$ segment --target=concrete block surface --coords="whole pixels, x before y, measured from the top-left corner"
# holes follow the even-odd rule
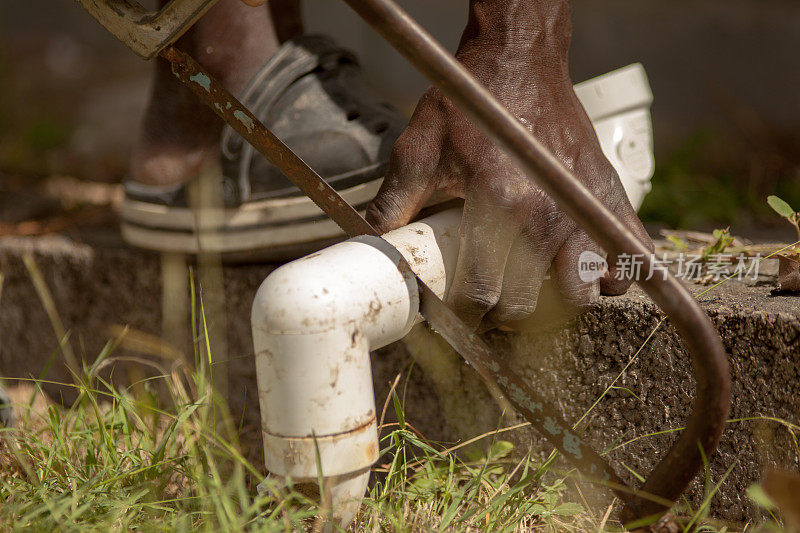
[[[608,455],[619,473],[634,485],[638,483],[623,465],[645,476],[676,436],[691,407],[694,391],[690,362],[674,329],[666,322],[650,337],[663,315],[641,290],[634,287],[626,296],[601,299],[582,316],[546,333],[492,331],[485,337],[512,366],[559,409],[567,421],[577,421],[629,363],[629,367],[581,425],[597,450],[617,448]],[[113,326],[126,326],[153,336],[169,335],[162,317],[162,258],[117,246],[88,246],[62,237],[0,238],[3,281],[0,297],[0,375],[6,378],[40,377],[52,358],[54,362],[43,377],[54,382],[71,382],[62,356],[55,354],[59,343],[22,258],[30,254],[52,294],[53,301],[77,354],[91,362],[113,335]],[[770,468],[799,469],[797,443],[788,423],[800,424],[800,297],[772,296],[768,279],[750,286],[733,281],[698,297],[721,335],[730,359],[733,389],[731,418],[718,451],[711,459],[708,472],[711,483],[719,482],[729,466],[734,468],[712,502],[712,514],[730,520],[744,520],[756,513],[744,491]],[[418,327],[407,339],[372,354],[377,406],[380,410],[394,377],[400,374],[407,419],[428,439],[453,442],[522,421],[509,412],[504,416],[475,374],[441,341]],[[249,318],[252,299],[262,280],[277,266],[268,264],[223,267],[225,317],[208,317],[225,327],[229,399],[233,415],[257,429],[259,417]],[[511,440],[522,454],[530,448],[541,456],[551,449],[527,428],[503,433],[500,438]],[[70,387],[47,386],[47,393],[68,403],[75,396]],[[695,505],[703,499],[702,479],[694,483],[690,498]],[[126,375],[122,366],[113,375],[117,382],[125,384]],[[695,295],[707,290],[706,286],[688,285]],[[256,441],[249,455],[257,458],[261,454]],[[131,347],[120,347],[120,354],[136,354]]]

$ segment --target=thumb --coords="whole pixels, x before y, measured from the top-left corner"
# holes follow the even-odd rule
[[[382,234],[408,224],[419,212],[434,192],[433,182],[420,169],[398,162],[396,157],[392,157],[387,174],[376,196],[367,209],[366,219]]]

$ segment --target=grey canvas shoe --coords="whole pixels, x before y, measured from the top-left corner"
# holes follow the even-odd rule
[[[356,57],[324,36],[304,36],[284,43],[280,49],[252,80],[240,99],[261,121],[335,188],[352,205],[362,211],[376,194],[386,170],[392,146],[408,121],[366,85]],[[220,231],[200,237],[198,229],[203,225],[198,210],[188,202],[191,183],[172,187],[153,187],[130,181],[125,184],[125,199],[121,212],[123,237],[133,245],[157,251],[197,253],[202,250],[221,254],[233,260],[286,258],[303,254],[342,238],[341,230],[286,178],[227,125],[222,136],[222,170],[218,178],[219,206],[211,215]]]

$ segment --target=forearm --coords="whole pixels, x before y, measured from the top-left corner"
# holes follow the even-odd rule
[[[475,54],[495,54],[504,60],[517,61],[525,63],[534,60],[536,64],[545,69],[566,69],[566,64],[571,35],[571,20],[568,0],[470,0],[468,21],[457,52],[461,56]]]
[[[571,20],[568,0],[470,0],[468,20],[456,56],[470,71],[473,75],[502,100],[509,109],[520,116],[530,117],[544,110],[537,110],[538,102],[547,101],[551,104],[571,105],[571,83],[568,68],[568,52],[571,35]]]

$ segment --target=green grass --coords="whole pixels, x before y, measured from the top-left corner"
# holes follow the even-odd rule
[[[47,288],[32,260],[27,261],[29,271],[62,343],[54,356],[65,357],[74,379],[68,386],[77,391],[78,399],[70,408],[42,403],[41,394],[45,379],[27,381],[29,396],[22,401],[16,428],[0,428],[0,530],[118,531],[127,530],[293,531],[301,529],[324,530],[317,518],[320,510],[305,488],[270,482],[263,496],[254,487],[265,478],[258,458],[250,459],[222,399],[213,391],[209,352],[213,350],[202,312],[202,297],[192,304],[195,346],[193,366],[175,357],[157,361],[118,356],[118,346],[136,333],[123,328],[117,331],[91,364],[79,362],[71,348],[69,334],[59,320]],[[450,447],[429,441],[415,430],[393,386],[381,414],[381,455],[372,473],[372,483],[351,531],[619,531],[622,525],[614,521],[615,501],[593,509],[580,492],[588,487],[574,483],[571,472],[562,470],[553,453],[545,462],[515,450],[501,435],[527,425],[499,429]],[[706,471],[705,498],[697,510],[685,502],[680,508],[689,523],[701,526],[704,531],[733,531],[708,519],[708,504],[726,478],[712,480]],[[157,370],[154,375],[124,387],[118,386],[101,371],[111,365],[120,361]],[[737,530],[779,530],[770,522],[757,528],[745,525]],[[390,403],[399,422],[383,424]],[[616,445],[616,449],[648,435]],[[793,436],[800,428],[789,424]]]
[[[175,409],[167,411],[155,408],[155,391],[139,399],[99,378],[88,367],[83,385],[76,385],[82,398],[70,408],[23,409],[20,429],[4,429],[0,455],[0,530],[120,531],[134,529],[144,530],[285,531],[314,527],[317,505],[299,492],[276,484],[262,497],[253,489],[264,473],[242,455],[235,439],[226,439],[227,429],[214,429],[211,391],[204,385],[201,373],[175,371],[160,377],[169,387]],[[398,412],[399,423],[384,426],[381,457],[373,472],[373,482],[352,531],[528,531],[618,531],[621,525],[608,519],[612,508],[598,509],[565,498],[570,477],[526,455],[520,460],[511,460],[512,445],[493,432],[483,436],[486,452],[459,456],[456,449],[428,442],[404,421],[404,413]],[[684,504],[685,516],[703,524],[704,531],[727,531],[707,520],[707,504],[725,479],[707,480],[706,497],[698,510]],[[764,525],[746,530],[778,531],[776,527]],[[33,382],[31,406],[40,384]]]
[[[110,341],[92,364],[83,366],[69,386],[78,391],[79,398],[70,408],[41,403],[43,380],[29,380],[30,394],[22,406],[17,429],[1,429],[0,458],[0,529],[7,530],[225,530],[281,531],[312,527],[318,511],[315,502],[293,489],[273,484],[265,496],[258,496],[253,487],[265,477],[263,471],[243,457],[236,439],[236,432],[225,415],[224,402],[213,394],[203,364],[196,371],[180,363],[130,387],[118,387],[99,376],[101,369],[115,362],[114,350],[127,331]],[[381,457],[373,472],[373,482],[352,530],[390,531],[487,529],[492,531],[597,529],[596,520],[583,505],[565,501],[566,481],[527,456],[515,462],[509,458],[513,447],[494,432],[472,439],[485,442],[485,453],[456,454],[465,444],[449,448],[426,440],[406,422],[400,399],[392,392],[398,423],[383,425]],[[203,331],[199,344],[204,345],[209,337]]]
[[[157,360],[118,355],[120,344],[142,347],[150,343],[154,356],[161,350],[142,334],[120,327],[91,364],[76,355],[70,336],[59,317],[48,288],[32,257],[24,261],[60,344],[53,357],[61,357],[73,375],[72,383],[58,383],[77,392],[78,398],[69,408],[43,401],[42,387],[53,384],[43,378],[27,380],[28,396],[16,406],[19,420],[14,428],[0,428],[0,530],[118,531],[131,530],[286,531],[316,527],[317,503],[303,494],[309,492],[271,481],[261,497],[255,487],[266,476],[261,466],[246,456],[224,402],[212,388],[212,347],[206,323],[202,297],[192,300],[194,365],[174,356]],[[564,500],[566,481],[527,456],[517,461],[510,460],[511,444],[496,438],[498,431],[470,440],[485,443],[485,453],[458,454],[461,447],[429,442],[406,422],[401,400],[391,392],[398,423],[382,425],[381,456],[372,474],[373,481],[352,529],[393,531],[490,529],[494,531],[583,529],[582,524],[598,529],[586,507]],[[145,376],[145,366],[155,374],[119,387],[102,371],[119,362],[141,367],[128,375]],[[191,282],[191,295],[199,293]]]
[[[391,396],[399,422],[388,426],[396,428],[382,439],[384,445],[378,467],[373,470],[379,479],[370,490],[355,529],[372,531],[377,529],[394,531],[429,530],[444,531],[477,529],[493,531],[564,530],[580,531],[598,528],[598,521],[584,505],[565,501],[567,476],[556,474],[542,462],[536,462],[528,454],[517,460],[510,459],[513,448],[511,442],[497,439],[500,429],[447,449],[428,442],[406,422],[399,398],[392,391]],[[460,455],[454,452],[482,439],[487,444],[483,453],[478,447]]]
[[[277,487],[264,497],[255,496],[251,484],[261,473],[240,454],[235,438],[226,438],[231,429],[215,425],[215,400],[202,372],[190,372],[180,367],[158,376],[163,388],[168,390],[171,405],[165,410],[159,408],[153,380],[144,381],[140,398],[96,376],[103,363],[113,362],[113,343],[91,367],[85,368],[73,386],[79,391],[79,399],[70,409],[50,405],[44,410],[32,408],[41,383],[33,381],[32,395],[16,429],[3,429],[0,481],[0,522],[4,529],[67,530],[190,529],[259,530],[284,529],[283,523],[297,526],[313,514],[308,501],[298,494]]]
[[[230,428],[213,415],[224,408],[206,384],[204,374],[179,367],[156,378],[169,393],[170,408],[160,409],[154,380],[147,380],[141,397],[98,377],[98,369],[114,360],[112,342],[96,362],[75,379],[80,398],[70,409],[52,405],[34,408],[42,381],[32,381],[30,398],[23,408],[17,429],[3,429],[0,450],[0,528],[11,530],[171,530],[282,531],[311,526],[318,510],[315,503],[298,492],[274,484],[263,498],[253,488],[263,477],[263,472],[244,457]],[[387,427],[391,430],[383,437],[381,459],[373,474],[375,480],[353,529],[386,530],[461,530],[477,527],[508,532],[529,527],[576,530],[589,517],[582,505],[563,501],[564,479],[543,480],[546,473],[529,458],[510,461],[511,444],[498,440],[490,441],[485,454],[462,459],[451,449],[429,443],[404,422]]]

